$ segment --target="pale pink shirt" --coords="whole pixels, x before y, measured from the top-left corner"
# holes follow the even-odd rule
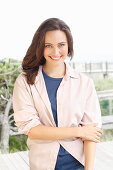
[[[93,80],[84,74],[77,72],[70,67],[68,63],[64,63],[66,64],[66,73],[57,91],[57,107],[58,127],[75,127],[88,124],[94,123],[98,123],[98,127],[101,128],[102,123],[101,122],[101,113],[98,99],[94,85]],[[15,123],[18,127],[20,133],[27,135],[30,129],[40,124],[49,126],[56,127],[56,126],[52,112],[51,105],[48,96],[42,72],[42,66],[39,66],[39,70],[33,85],[28,84],[25,77],[23,73],[20,74],[17,79],[14,86],[13,96],[13,100],[14,116]],[[84,165],[84,161],[83,142],[81,138],[68,139],[52,141],[52,140],[47,141],[43,140],[37,140],[39,139],[32,140],[28,138],[27,143],[29,150],[29,154],[30,170],[54,170],[60,145],[60,144],[74,157],[80,162]]]

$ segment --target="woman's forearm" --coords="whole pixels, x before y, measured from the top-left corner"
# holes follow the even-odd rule
[[[65,128],[61,127],[54,127],[42,125],[39,125],[35,127],[31,128],[28,134],[28,136],[30,139],[34,139],[49,140],[55,140],[70,139],[81,138],[83,139],[92,141],[97,142],[99,141],[99,137],[101,134],[102,133],[100,129],[95,127],[95,126],[93,123],[92,125],[88,125],[81,127],[69,127]],[[97,139],[97,135],[98,133],[98,137]]]
[[[91,141],[84,141],[84,147],[85,161],[85,170],[93,170],[94,166],[95,155],[96,149],[96,143]]]
[[[28,134],[28,136],[30,139],[34,139],[49,140],[56,140],[67,139],[71,139],[77,137],[81,137],[78,135],[80,135],[79,131],[79,127],[66,128],[54,127],[46,126],[42,125],[38,125],[38,126],[31,128],[31,129]]]

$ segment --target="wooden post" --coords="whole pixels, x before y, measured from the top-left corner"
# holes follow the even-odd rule
[[[73,62],[73,69],[75,69],[75,62]]]
[[[90,74],[92,71],[92,63],[90,61]]]
[[[106,62],[106,76],[108,76],[108,62]]]
[[[109,99],[109,115],[112,115],[112,101],[113,100]]]
[[[87,63],[85,63],[85,72],[87,72]]]

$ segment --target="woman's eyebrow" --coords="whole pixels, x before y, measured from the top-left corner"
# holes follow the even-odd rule
[[[45,43],[45,44],[49,44],[54,45],[52,43],[46,42]],[[57,44],[64,43],[68,43],[63,41],[61,42],[60,42]]]
[[[64,43],[68,43],[66,42],[61,42],[57,44]]]
[[[44,43],[47,44],[52,44],[50,43]]]

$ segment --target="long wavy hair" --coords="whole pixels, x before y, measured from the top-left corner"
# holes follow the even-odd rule
[[[57,18],[50,18],[46,20],[45,20],[39,27],[35,33],[32,41],[30,46],[27,51],[25,56],[22,62],[22,69],[27,79],[27,83],[33,85],[38,72],[39,66],[45,64],[46,60],[43,55],[45,44],[45,35],[47,31],[59,30],[63,31],[66,35],[68,43],[68,58],[69,56],[71,60],[72,59],[74,51],[73,50],[73,40],[72,35],[70,29],[67,24],[63,21]]]

